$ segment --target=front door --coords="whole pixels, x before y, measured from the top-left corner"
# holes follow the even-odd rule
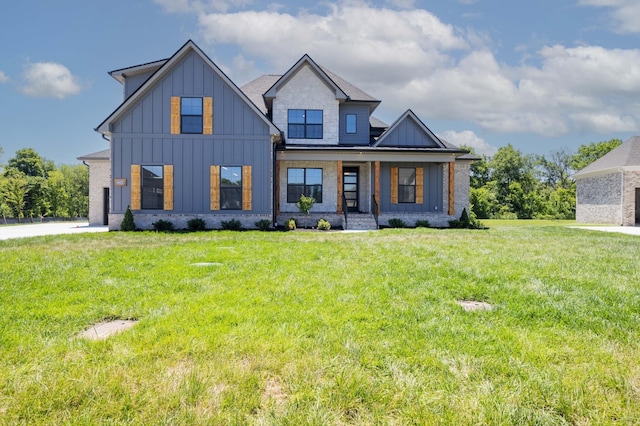
[[[358,179],[359,167],[343,167],[343,193],[345,197],[346,201],[346,207],[348,212],[359,212],[358,193]]]

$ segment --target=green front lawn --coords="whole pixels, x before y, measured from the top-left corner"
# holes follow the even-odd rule
[[[372,233],[274,232],[210,232],[186,234],[128,233],[89,234],[0,241],[0,424],[299,424],[640,424],[640,237],[550,226],[493,226],[488,230],[386,230]],[[138,318],[136,327],[102,341],[88,341],[75,336],[104,318]],[[456,303],[459,299],[492,303],[494,310],[467,312]]]

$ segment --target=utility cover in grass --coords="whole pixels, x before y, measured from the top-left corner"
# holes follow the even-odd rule
[[[139,321],[135,320],[111,320],[113,321],[102,322],[94,325],[80,334],[80,337],[92,340],[103,340],[112,335],[132,327]]]
[[[459,300],[455,302],[462,307],[466,311],[489,310],[489,311],[493,309],[493,306],[489,303],[477,301],[471,301]]]
[[[222,266],[222,264],[221,263],[213,262],[200,262],[196,263],[193,263],[190,265],[195,266],[201,267],[214,266]]]

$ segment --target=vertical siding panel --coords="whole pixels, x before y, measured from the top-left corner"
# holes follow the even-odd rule
[[[276,214],[280,214],[280,164],[280,160],[276,161],[274,178],[275,180],[275,201],[276,205],[275,206]]]
[[[220,165],[210,165],[210,210],[216,211],[220,209]]]
[[[173,174],[173,165],[164,165],[163,169],[164,187],[164,210],[173,210],[174,205],[173,201],[174,197]]]
[[[390,188],[391,200],[391,204],[398,204],[398,167],[391,167],[391,177],[390,181],[391,183]]]
[[[417,167],[416,170],[416,204],[423,204],[424,200],[423,196],[424,192],[424,169],[420,167]]]
[[[170,116],[171,123],[171,134],[180,134],[181,129],[180,128],[180,97],[176,96],[171,96],[171,118]]]
[[[131,113],[132,117],[132,124],[131,129],[132,133],[142,133],[143,125],[142,103],[138,103],[133,109]]]
[[[252,210],[252,166],[248,165],[242,166],[242,210],[247,211]]]
[[[141,210],[141,166],[138,164],[131,164],[131,210]]]
[[[212,97],[203,97],[203,134],[207,134],[211,135],[213,132],[213,101]]]
[[[146,96],[141,103],[142,107],[142,133],[153,133],[153,92],[155,92],[155,88],[154,91]]]
[[[192,182],[188,196],[192,204],[192,212],[201,212],[204,208],[204,203],[203,199],[206,194],[205,183],[206,169],[203,165],[202,161],[203,155],[203,139],[195,139],[193,142],[192,159],[189,172]]]

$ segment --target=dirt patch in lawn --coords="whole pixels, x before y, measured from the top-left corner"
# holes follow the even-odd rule
[[[80,333],[79,337],[91,340],[103,340],[115,334],[133,327],[138,321],[136,320],[122,320],[116,319],[114,320],[102,321],[92,326],[81,333]]]
[[[491,311],[494,307],[490,304],[485,302],[469,300],[459,300],[455,302],[462,307],[466,311],[473,311],[486,310]]]

